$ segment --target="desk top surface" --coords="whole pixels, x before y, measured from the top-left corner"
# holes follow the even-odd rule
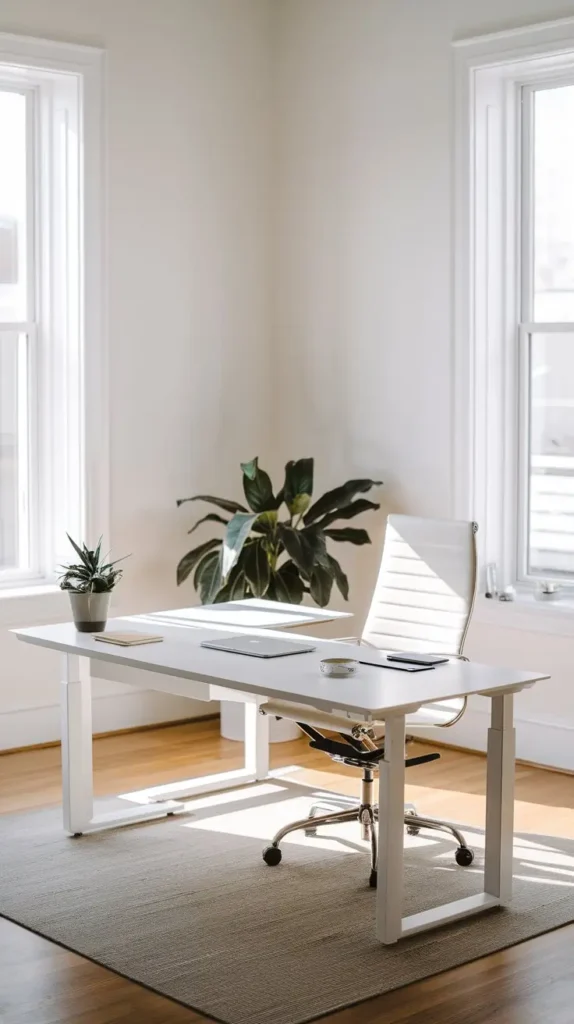
[[[200,624],[206,627],[230,626],[244,628],[260,628],[283,629],[321,624],[353,617],[351,612],[301,605],[296,605],[268,600],[253,598],[229,602],[176,609],[154,613],[154,618],[172,623]]]
[[[392,669],[360,665],[357,674],[348,680],[322,676],[319,663],[323,657],[367,657],[368,648],[301,635],[301,641],[316,643],[316,651],[273,659],[262,659],[200,647],[201,641],[241,633],[278,637],[293,642],[297,634],[266,629],[248,630],[235,627],[214,630],[187,624],[160,625],[156,616],[142,615],[109,620],[107,631],[137,631],[161,634],[164,642],[124,648],[94,640],[90,634],[78,633],[72,623],[14,630],[21,641],[63,652],[89,657],[192,681],[197,681],[264,697],[295,701],[326,710],[343,710],[373,720],[416,709],[424,704],[481,693],[486,695],[520,690],[548,677],[543,672],[523,671],[455,660],[427,671],[412,674]]]

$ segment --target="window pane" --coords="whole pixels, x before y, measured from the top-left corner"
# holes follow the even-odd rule
[[[0,569],[26,568],[28,560],[27,541],[28,525],[22,518],[26,515],[28,474],[27,455],[27,430],[25,426],[27,411],[27,395],[26,338],[13,333],[0,332]]]
[[[536,91],[534,99],[534,304],[533,319],[539,322],[574,321],[574,85]]]
[[[26,298],[26,99],[23,94],[0,90],[0,315],[0,322],[23,321],[27,319]]]
[[[530,341],[530,485],[529,572],[545,574],[574,573],[574,333],[533,334]]]

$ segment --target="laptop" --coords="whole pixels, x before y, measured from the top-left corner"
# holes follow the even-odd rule
[[[316,650],[316,646],[287,641],[274,638],[256,637],[245,635],[200,642],[200,646],[220,651],[267,659],[312,652]]]

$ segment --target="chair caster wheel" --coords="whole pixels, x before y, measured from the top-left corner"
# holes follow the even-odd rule
[[[377,888],[377,872],[376,870],[372,870],[370,874],[369,881],[369,886],[373,888]]]
[[[418,836],[420,833],[420,828],[416,826],[408,826],[407,829],[407,834],[410,836]]]
[[[73,838],[78,838],[82,836],[84,834],[80,832],[77,832],[73,834]]]
[[[458,865],[465,867],[469,866],[473,863],[474,857],[474,851],[467,847],[459,847],[455,853],[455,858]]]
[[[313,837],[317,836],[317,829],[315,828],[304,829],[304,835],[307,837]]]
[[[263,859],[268,866],[275,866],[279,864],[282,858],[282,851],[277,846],[269,846],[262,852]]]

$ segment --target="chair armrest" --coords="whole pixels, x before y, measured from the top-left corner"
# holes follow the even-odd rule
[[[361,637],[337,637],[339,638],[334,638],[333,642],[354,643],[358,645],[366,646],[370,647],[374,649],[378,649],[375,645],[366,640]]]

